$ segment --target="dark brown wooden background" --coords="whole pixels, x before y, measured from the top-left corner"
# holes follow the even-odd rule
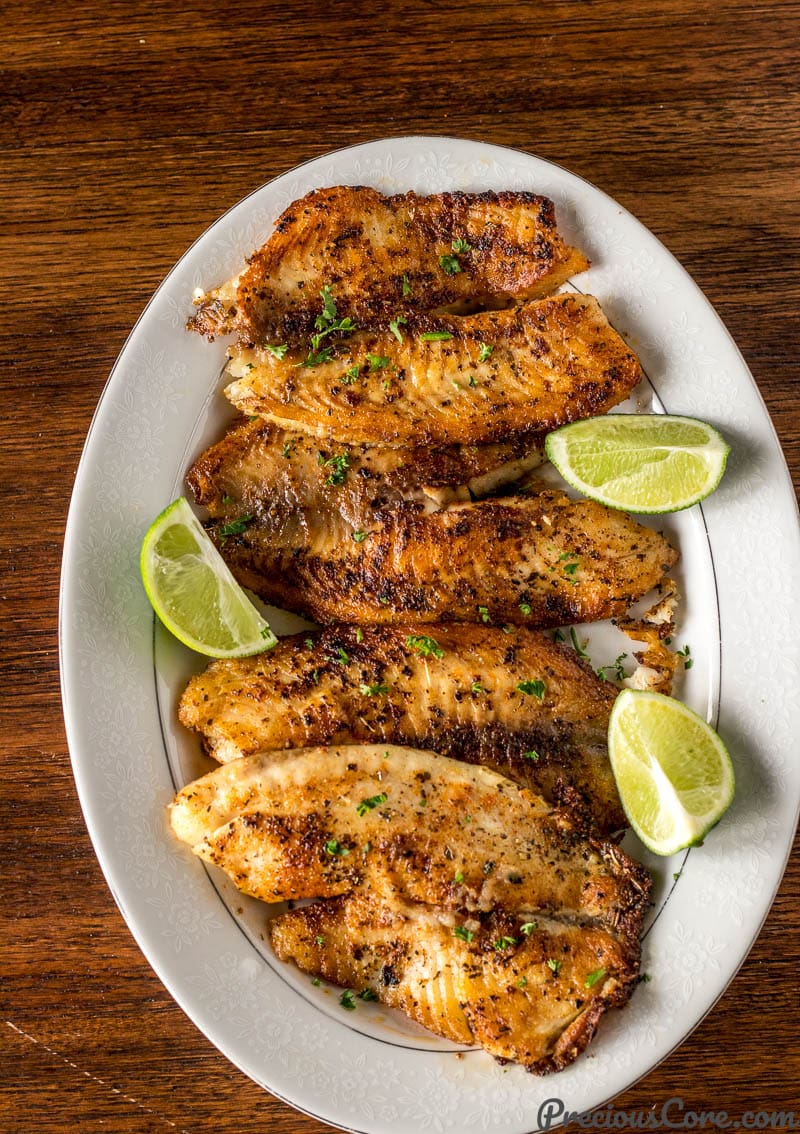
[[[89,843],[74,791],[62,727],[57,668],[57,596],[61,540],[73,477],[92,411],[128,330],[169,267],[220,213],[268,178],[329,149],[390,134],[447,133],[516,146],[555,160],[616,196],[665,242],[703,288],[737,339],[768,405],[797,483],[800,467],[798,387],[798,207],[800,12],[797,4],[702,0],[607,0],[540,3],[501,0],[263,3],[99,0],[63,5],[6,0],[0,38],[3,295],[0,305],[3,371],[2,522],[2,674],[4,942],[0,1126],[4,1131],[247,1132],[310,1132],[324,1129],[253,1086],[194,1029],[151,973],[114,906]],[[661,1067],[617,1100],[620,1107],[645,1108],[677,1094],[698,1109],[800,1109],[800,863],[795,855],[759,941],[726,995],[704,1023]],[[766,634],[797,636],[798,627],[767,627]]]

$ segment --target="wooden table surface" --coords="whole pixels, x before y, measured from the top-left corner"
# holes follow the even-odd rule
[[[309,1132],[325,1129],[257,1088],[213,1048],[175,1005],[138,950],[104,883],[80,814],[65,744],[58,682],[57,601],[62,536],[73,478],[92,412],[128,331],[166,271],[220,213],[267,179],[329,149],[382,136],[443,133],[507,144],[551,158],[603,188],[647,224],[694,276],[731,330],[764,396],[797,484],[800,468],[798,384],[798,208],[800,9],[797,4],[704,0],[531,2],[527,0],[409,0],[404,4],[244,2],[93,0],[65,7],[6,0],[2,41],[2,121],[3,386],[2,665],[4,960],[0,1126],[4,1131]],[[800,858],[795,854],[763,931],[736,979],[707,1019],[660,1067],[616,1100],[619,1108],[645,1108],[678,1094],[697,1109],[795,1109],[799,1112]],[[798,627],[770,627],[764,632],[797,636]]]

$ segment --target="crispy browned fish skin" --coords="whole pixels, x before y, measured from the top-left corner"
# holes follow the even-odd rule
[[[649,886],[649,875],[614,843],[583,836],[566,814],[549,806],[542,798],[486,769],[425,752],[393,746],[361,745],[262,753],[221,766],[178,792],[170,812],[172,830],[199,856],[223,869],[242,892],[269,902],[316,897],[337,897],[363,885],[437,907],[473,912],[535,910],[637,934]]]
[[[375,512],[405,502],[416,502],[420,508],[432,509],[455,499],[469,500],[471,491],[479,494],[511,481],[542,460],[541,450],[525,439],[488,446],[453,446],[437,449],[426,447],[403,449],[328,444],[261,419],[238,424],[196,460],[186,477],[196,502],[208,509],[212,517],[232,520],[245,514],[258,516],[277,539],[288,540],[294,547],[308,543],[312,529],[323,527],[351,537],[353,530],[368,530],[375,524]],[[332,467],[323,463],[332,456],[347,458],[347,475],[342,484],[332,483]]]
[[[242,534],[225,539],[222,553],[237,579],[267,601],[326,623],[342,621],[387,623],[410,617],[427,622],[481,622],[484,608],[492,622],[545,628],[617,617],[661,580],[679,556],[663,536],[625,515],[588,500],[574,501],[556,489],[532,495],[456,504],[426,515],[407,504],[378,515],[365,540],[359,544],[324,525],[310,533],[306,545],[284,541],[268,526],[255,519]],[[220,524],[210,525],[209,532],[218,544]]]
[[[625,1004],[637,983],[640,949],[636,930],[629,926],[628,934],[563,922],[522,911],[516,916],[499,910],[470,923],[474,937],[468,942],[453,935],[453,927],[464,919],[387,894],[383,897],[357,890],[352,896],[321,902],[283,914],[270,924],[270,939],[278,957],[308,972],[404,1011],[419,1024],[455,1042],[480,1045],[497,1059],[517,1061],[537,1075],[563,1069],[584,1050],[607,1009]]]
[[[484,312],[470,317],[444,316],[410,320],[399,331],[402,343],[388,330],[355,333],[337,344],[333,360],[305,369],[306,348],[290,351],[281,360],[263,348],[235,354],[228,371],[237,379],[226,388],[226,395],[242,413],[264,415],[287,426],[343,442],[390,445],[479,444],[500,441],[516,433],[543,433],[574,420],[606,412],[628,396],[642,377],[638,359],[607,321],[595,297],[564,294],[508,310]],[[448,339],[428,341],[422,332],[450,335]]]
[[[307,339],[321,310],[320,292],[324,285],[332,288],[339,318],[350,317],[360,326],[384,326],[402,311],[427,310],[466,299],[492,301],[545,295],[590,264],[580,252],[566,245],[557,230],[554,206],[551,200],[527,192],[445,193],[422,197],[412,193],[387,197],[367,187],[337,186],[313,191],[290,206],[277,221],[275,231],[264,246],[253,255],[241,276],[206,295],[188,327],[210,337],[237,330],[241,341],[256,343],[299,343]],[[466,240],[471,249],[457,254],[460,271],[450,276],[441,266],[440,256],[454,257],[453,240]]]
[[[207,751],[223,763],[264,750],[357,742],[386,742],[430,750],[455,759],[481,764],[544,796],[550,802],[574,809],[605,834],[627,826],[607,754],[607,723],[617,692],[616,686],[601,681],[573,649],[554,643],[549,635],[520,628],[511,636],[494,627],[451,624],[447,626],[407,623],[400,626],[339,626],[284,638],[271,651],[252,657],[214,662],[190,681],[180,702],[180,722],[200,733]],[[420,653],[408,640],[430,636],[442,655]],[[518,684],[537,679],[544,683],[543,697],[519,692]]]

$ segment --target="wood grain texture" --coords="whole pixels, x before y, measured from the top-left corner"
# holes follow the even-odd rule
[[[409,0],[402,4],[261,2],[93,0],[66,8],[6,0],[1,48],[0,150],[3,166],[0,254],[6,283],[0,333],[3,364],[2,525],[0,540],[4,762],[0,843],[6,884],[0,1128],[12,1132],[256,1132],[298,1134],[326,1129],[259,1090],[217,1053],[177,1008],[144,961],[111,898],[91,849],[74,790],[61,721],[56,629],[60,546],[74,473],[92,413],[114,359],[150,294],[179,256],[220,213],[271,176],[330,149],[383,136],[447,133],[515,146],[559,162],[608,191],[656,233],[694,276],[733,333],[766,400],[797,486],[800,479],[798,208],[800,8],[795,2],[578,0],[542,4],[523,0]],[[677,1094],[697,1109],[799,1109],[798,999],[800,864],[795,853],[763,931],[738,976],[709,1017],[663,1065],[615,1101],[622,1108],[648,1109]]]

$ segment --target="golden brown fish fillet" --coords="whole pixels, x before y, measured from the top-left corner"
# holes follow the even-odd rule
[[[252,257],[243,273],[202,297],[188,327],[210,337],[236,330],[242,343],[302,344],[310,335],[320,310],[319,294],[324,286],[334,289],[339,318],[351,318],[359,327],[384,326],[399,313],[431,309],[465,300],[498,306],[510,298],[528,298],[546,294],[589,265],[583,254],[565,244],[556,227],[554,205],[549,199],[525,192],[445,193],[429,196],[408,193],[387,198],[372,188],[339,186],[316,190],[289,206],[277,221],[274,233]]]
[[[337,456],[346,458],[347,476],[338,484],[317,440],[262,420],[241,423],[196,460],[186,477],[197,503],[206,507],[212,517],[231,523],[244,515],[257,516],[275,538],[298,547],[308,542],[312,531],[324,527],[348,540],[355,531],[373,526],[376,511],[413,501],[420,509],[430,510],[457,499],[470,500],[470,493],[482,494],[510,482],[542,461],[542,451],[526,440],[479,447],[454,446],[438,449],[426,447],[405,449],[336,445]]]
[[[638,360],[607,321],[595,298],[567,293],[508,310],[484,312],[470,317],[444,316],[409,319],[405,326],[354,333],[335,345],[333,359],[305,368],[306,348],[291,350],[280,359],[263,347],[236,352],[227,370],[236,380],[227,387],[226,395],[242,413],[266,416],[287,426],[339,441],[385,445],[478,444],[501,441],[516,433],[544,433],[568,422],[606,412],[629,395],[642,376]],[[424,335],[441,335],[444,339],[427,339]]]
[[[626,1003],[637,982],[640,951],[636,927],[626,933],[549,918],[527,910],[514,915],[501,911],[466,919],[447,911],[359,890],[344,898],[322,901],[281,915],[270,924],[270,939],[278,957],[309,973],[350,989],[356,1006],[361,996],[401,1010],[427,1029],[458,1043],[478,1044],[498,1059],[520,1062],[531,1072],[542,1074],[563,1069],[584,1050],[606,1010]]]
[[[593,822],[605,834],[627,826],[606,751],[608,722],[617,687],[601,680],[573,649],[554,643],[549,635],[520,628],[510,636],[493,626],[406,624],[399,626],[338,626],[283,638],[271,651],[249,658],[216,661],[189,682],[180,703],[180,722],[200,733],[207,752],[223,763],[265,750],[358,742],[386,742],[424,749],[491,769]],[[541,694],[520,692],[519,685],[541,680]]]
[[[224,870],[242,892],[268,902],[344,895],[360,885],[396,893],[410,900],[466,912],[538,910],[626,932],[638,929],[650,882],[646,872],[613,843],[583,837],[567,816],[527,790],[486,769],[425,752],[393,746],[362,745],[259,754],[223,765],[181,790],[170,808],[172,831],[199,856]]]
[[[431,514],[421,514],[411,505],[400,505],[390,512],[377,513],[361,542],[341,535],[334,525],[322,523],[308,534],[307,543],[288,540],[254,517],[241,532],[222,538],[230,528],[217,521],[208,529],[238,580],[269,602],[321,621],[394,622],[405,616],[428,622],[480,621],[550,627],[617,617],[661,580],[666,570],[677,561],[677,553],[661,535],[625,515],[588,500],[575,501],[555,489],[532,495],[453,504]],[[325,449],[332,479],[345,484],[348,470],[336,465],[337,449]]]

